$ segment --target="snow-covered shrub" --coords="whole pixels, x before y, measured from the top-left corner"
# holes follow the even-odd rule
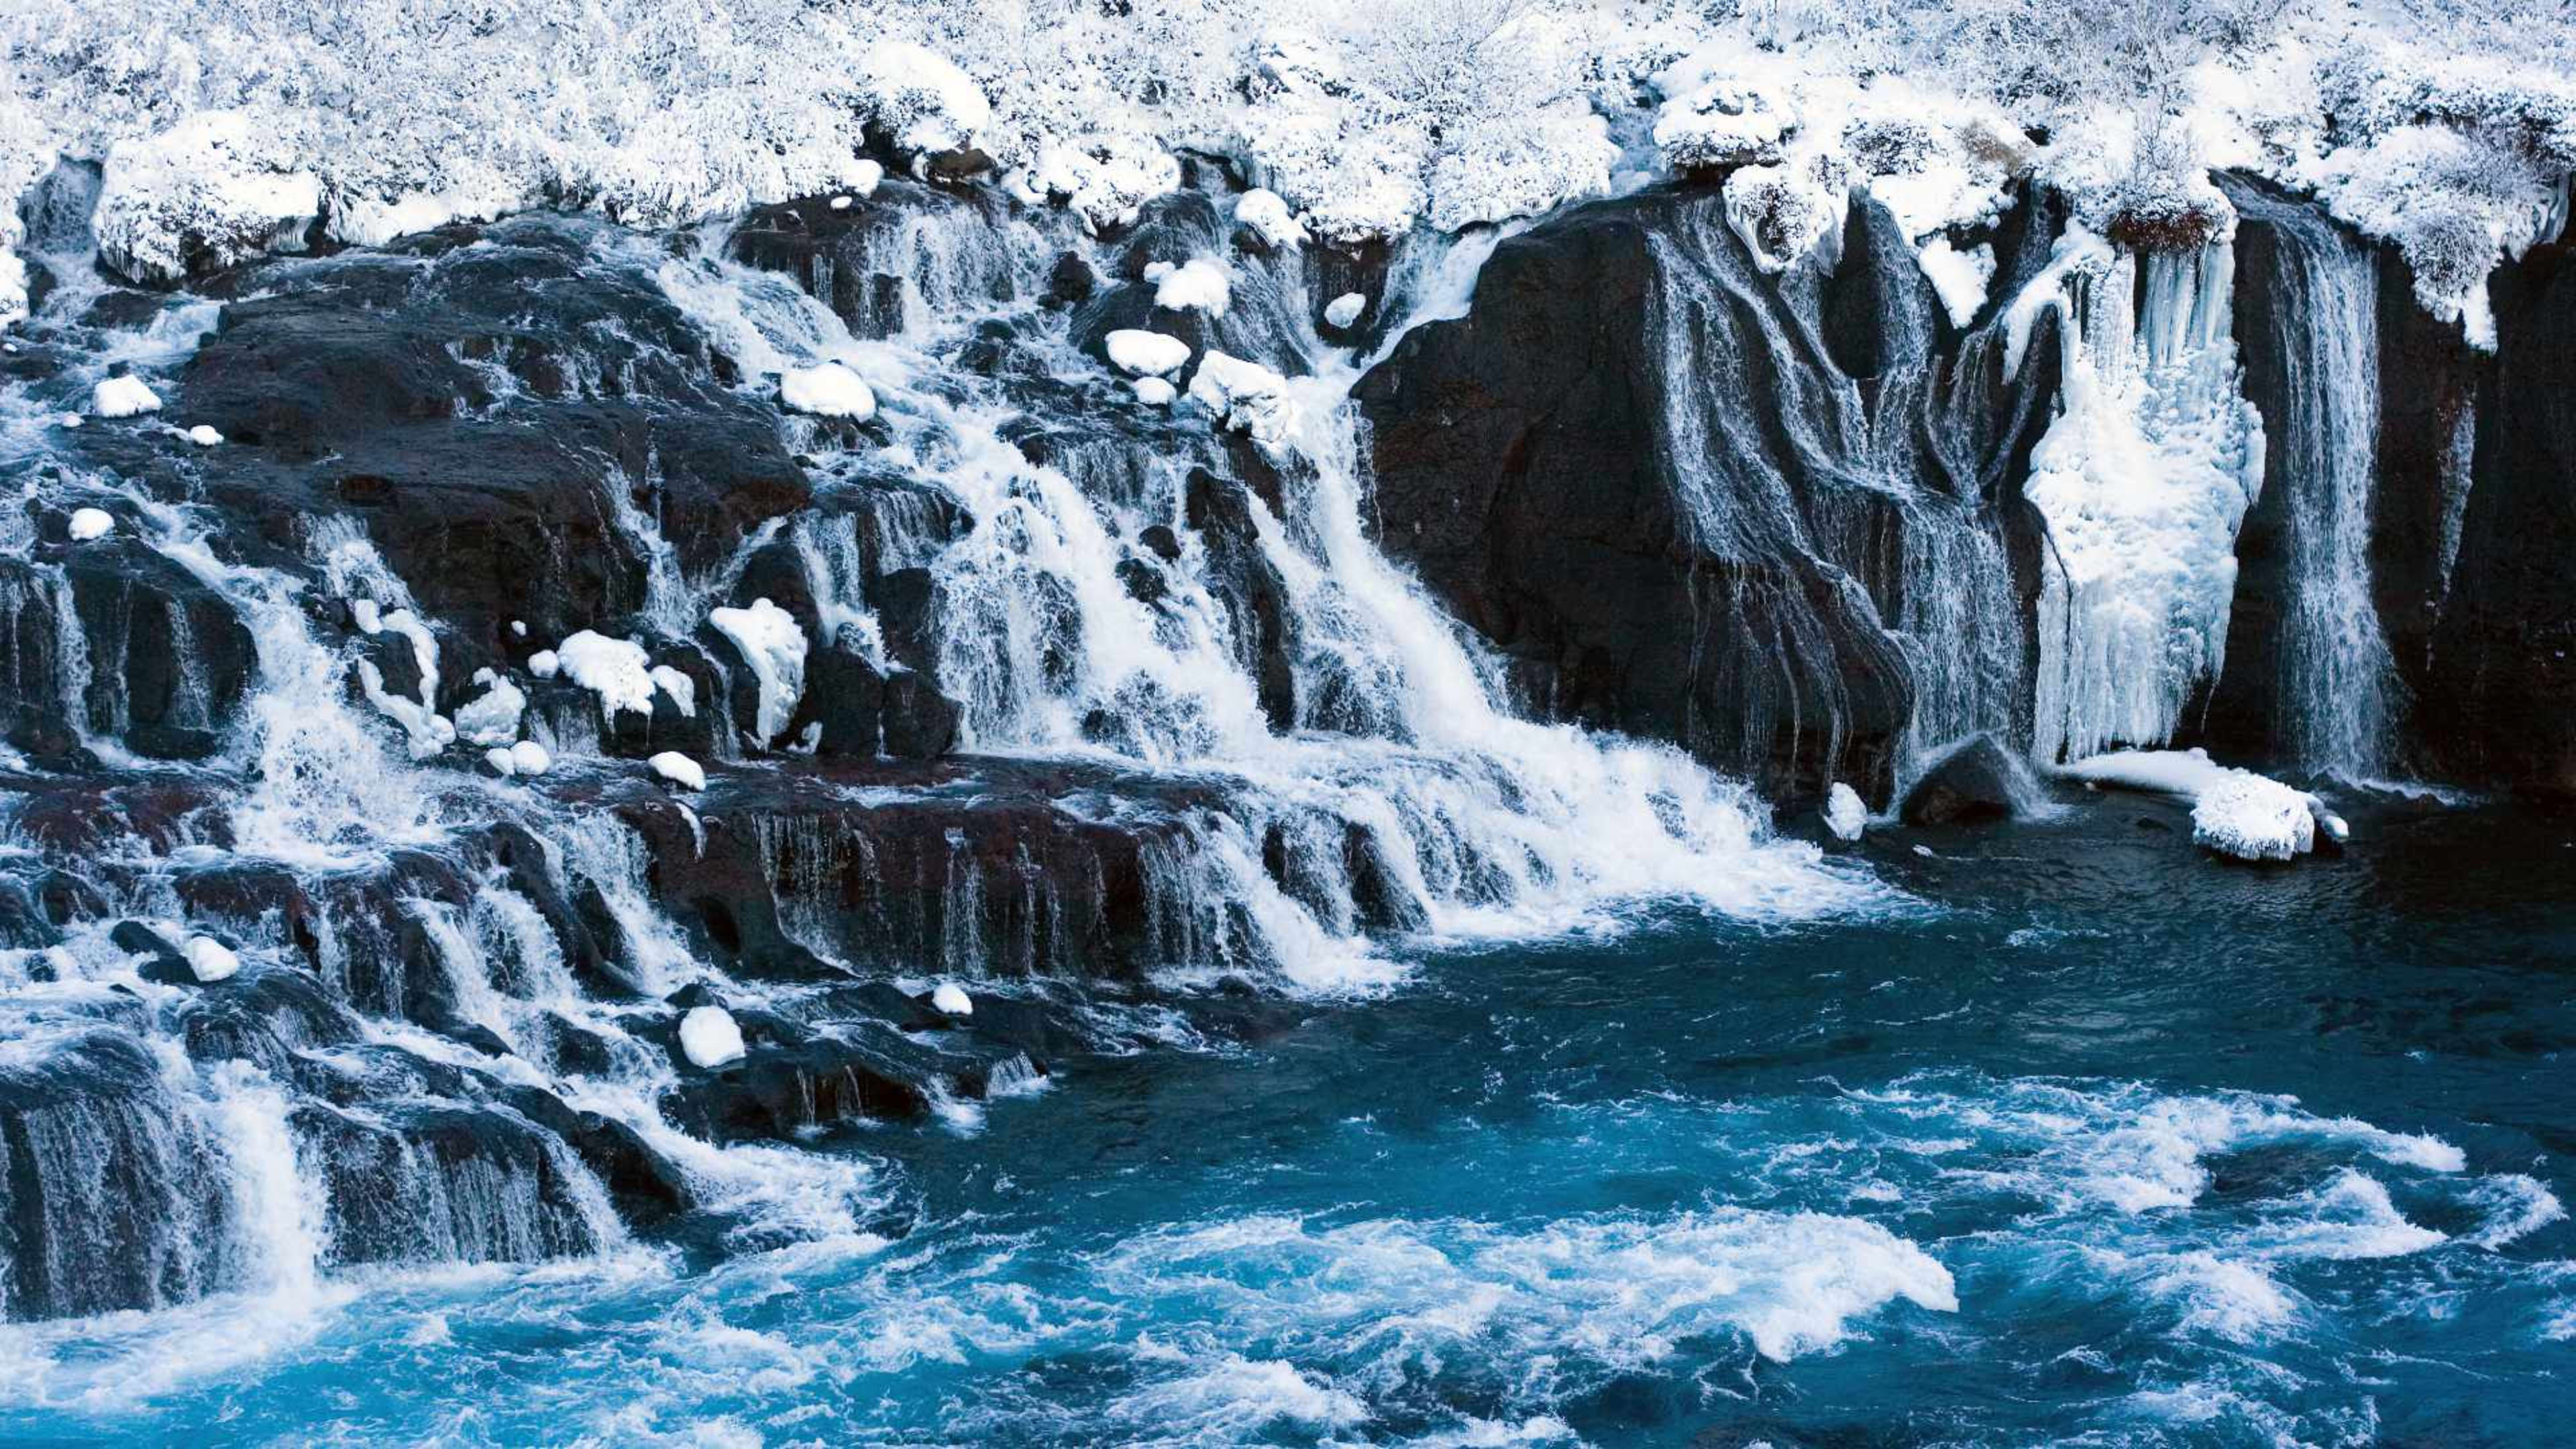
[[[1653,137],[1667,165],[1678,171],[1702,171],[1749,165],[1775,165],[1786,158],[1786,139],[1796,128],[1797,118],[1787,104],[1764,91],[1730,79],[1711,81],[1667,102],[1657,116]]]
[[[1728,175],[1722,190],[1726,219],[1764,271],[1782,271],[1840,232],[1847,213],[1850,177],[1838,158],[1822,152],[1803,152],[1780,164],[1741,167]]]

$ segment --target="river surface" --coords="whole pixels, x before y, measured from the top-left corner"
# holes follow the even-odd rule
[[[2198,856],[2177,808],[2100,795],[2052,820],[1980,832],[1875,831],[1855,860],[1903,897],[1851,917],[1764,929],[1654,908],[1538,944],[1412,949],[1402,983],[1371,999],[1199,1008],[1211,1045],[1060,1062],[1046,1089],[920,1127],[868,1129],[834,1140],[869,1229],[707,1264],[655,1249],[551,1267],[364,1280],[161,1313],[0,1330],[0,1437],[13,1443],[214,1442],[1197,1444],[2535,1444],[2561,1439],[2576,1359],[2576,1236],[2559,1204],[2575,1194],[2576,829],[2495,807],[2358,807],[2352,855],[2252,870]]]

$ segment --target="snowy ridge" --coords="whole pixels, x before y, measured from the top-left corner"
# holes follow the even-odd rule
[[[512,0],[462,34],[435,14],[369,0],[284,12],[238,0],[183,0],[152,15],[45,0],[0,17],[12,85],[0,86],[0,190],[15,198],[64,156],[105,162],[102,250],[129,278],[158,281],[301,240],[311,224],[354,243],[540,205],[574,205],[657,227],[802,195],[871,192],[887,160],[921,175],[998,171],[1016,196],[1070,207],[1092,231],[1132,222],[1141,203],[1181,184],[1180,152],[1215,153],[1280,201],[1244,219],[1277,246],[1308,238],[1344,246],[1527,216],[1645,179],[1642,139],[1665,171],[1734,168],[1729,199],[1759,251],[1782,263],[1829,228],[1853,187],[1889,205],[1960,312],[1971,292],[1944,235],[1992,217],[2013,178],[2037,176],[2070,196],[2083,223],[2122,242],[2203,244],[2224,234],[2227,212],[2208,170],[2240,166],[2321,195],[2348,221],[2402,246],[2426,305],[2488,339],[2483,280],[2493,264],[2564,228],[2576,122],[2564,16],[2538,0],[2410,0],[2357,16],[2268,18],[2220,0],[2141,8],[2037,0],[1946,0],[1870,12],[1797,0],[1712,17],[1638,0],[1462,0],[1429,7],[1230,0],[1027,7],[907,0],[881,7],[760,0],[697,16],[638,1]],[[0,215],[0,322],[24,310],[19,221]]]

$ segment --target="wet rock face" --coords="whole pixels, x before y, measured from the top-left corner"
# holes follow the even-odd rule
[[[2015,814],[2016,782],[2024,772],[1993,736],[1980,736],[1952,751],[1912,786],[1903,802],[1901,816],[1906,824],[1920,826],[1966,825],[2007,820]]]
[[[2473,483],[2466,502],[2415,724],[2426,757],[2446,775],[2526,787],[2562,798],[2576,796],[2576,572],[2568,563],[2576,554],[2576,248],[2560,245],[2536,249],[2521,265],[2500,270],[2490,287],[2499,330],[2492,391],[2477,407]]]
[[[394,251],[268,264],[229,280],[250,297],[229,303],[184,372],[171,408],[221,431],[228,446],[185,460],[239,528],[279,549],[302,549],[323,520],[352,516],[424,608],[492,662],[502,655],[505,622],[522,619],[540,642],[623,618],[646,606],[654,561],[639,554],[631,519],[648,520],[683,576],[700,577],[724,563],[755,527],[804,505],[811,487],[768,416],[729,388],[733,368],[654,286],[647,257],[625,257],[616,248],[649,245],[573,221],[533,217],[412,237]]]
[[[1503,243],[1485,267],[1468,317],[1415,329],[1358,390],[1372,432],[1382,546],[1411,561],[1447,605],[1503,651],[1530,706],[1545,715],[1676,741],[1717,766],[1779,790],[1818,792],[1838,778],[1884,793],[1916,684],[1882,625],[1902,609],[1905,517],[1869,479],[1904,480],[1983,512],[2023,565],[2023,599],[2035,596],[2036,522],[2015,489],[2045,420],[2043,389],[2003,378],[1996,348],[1963,348],[1882,212],[1860,207],[1837,269],[1766,279],[1714,217],[1714,192],[1665,190],[1573,209]],[[2024,366],[2023,379],[2054,376],[2044,355]]]

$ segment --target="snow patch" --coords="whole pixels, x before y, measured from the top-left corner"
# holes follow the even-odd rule
[[[1352,292],[1339,295],[1325,307],[1324,316],[1326,323],[1338,329],[1347,329],[1357,322],[1367,308],[1367,299],[1363,294]]]
[[[864,422],[876,415],[877,402],[871,389],[854,371],[839,362],[825,362],[818,365],[788,370],[781,378],[780,393],[782,405],[799,413]]]
[[[1298,415],[1283,376],[1273,369],[1211,349],[1205,353],[1188,389],[1190,397],[1210,409],[1228,428],[1249,433],[1255,441],[1272,450],[1284,446],[1295,430]]]
[[[746,609],[719,607],[711,611],[710,622],[736,646],[758,681],[758,703],[754,734],[758,743],[765,745],[775,741],[787,728],[804,691],[808,639],[794,617],[763,596]]]
[[[510,746],[509,751],[515,772],[523,776],[542,776],[551,769],[552,756],[545,746],[533,740],[522,740]]]
[[[1155,301],[1157,307],[1172,311],[1197,310],[1212,316],[1223,316],[1229,304],[1231,287],[1223,264],[1207,258],[1196,258],[1166,271],[1158,279]]]
[[[200,983],[214,983],[230,978],[238,972],[240,964],[237,954],[222,942],[204,935],[195,935],[186,942],[183,951],[191,972]]]
[[[742,1059],[746,1053],[746,1046],[738,1024],[728,1011],[719,1006],[702,1005],[690,1009],[682,1018],[678,1030],[682,1051],[691,1064],[701,1069],[709,1069]]]
[[[1233,215],[1237,224],[1256,233],[1273,249],[1285,251],[1299,248],[1309,240],[1306,228],[1293,214],[1286,201],[1275,193],[1264,188],[1255,187],[1236,199]]]
[[[599,696],[604,719],[612,720],[619,711],[631,711],[651,716],[655,681],[642,645],[583,630],[564,640],[552,653],[564,676]],[[551,671],[536,668],[541,655],[531,659],[531,668],[541,678],[551,677]]]
[[[84,507],[74,511],[69,520],[69,535],[73,542],[89,542],[105,536],[115,528],[115,519],[107,511],[93,507]]]
[[[472,744],[495,748],[506,747],[516,738],[526,702],[525,694],[513,684],[485,667],[476,671],[472,681],[485,687],[485,693],[456,710],[453,722],[458,736]]]
[[[930,1000],[934,1009],[946,1015],[963,1017],[973,1015],[973,1003],[967,992],[952,982],[943,982],[934,989]]]

